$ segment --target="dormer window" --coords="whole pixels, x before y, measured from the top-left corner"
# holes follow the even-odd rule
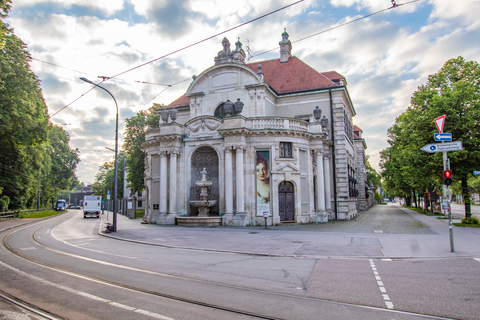
[[[280,142],[280,152],[279,157],[282,158],[293,158],[292,145],[292,143],[290,142]]]

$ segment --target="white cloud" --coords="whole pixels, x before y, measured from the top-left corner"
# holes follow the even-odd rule
[[[75,6],[80,6],[87,7],[102,11],[107,15],[110,16],[116,12],[122,10],[124,1],[122,0],[108,0],[104,1],[92,0],[67,0],[69,1],[61,0],[17,0],[19,1],[14,1],[13,6],[16,8],[20,8],[27,7],[35,5],[47,4],[51,5],[52,4],[69,9]]]
[[[92,182],[100,164],[113,158],[113,154],[105,149],[114,145],[115,106],[110,96],[98,89],[81,96],[92,86],[77,79],[83,76],[98,82],[97,76],[111,76],[135,68],[103,84],[117,99],[122,116],[150,107],[153,102],[168,104],[185,92],[193,75],[197,75],[213,64],[213,58],[221,48],[221,39],[226,36],[233,46],[239,36],[244,46],[256,53],[273,50],[252,60],[256,61],[279,57],[278,44],[285,26],[292,42],[364,15],[356,11],[354,16],[341,17],[326,2],[304,1],[285,10],[139,68],[135,67],[161,57],[234,26],[291,3],[293,1],[255,1],[189,0],[175,2],[164,0],[127,1],[144,20],[137,22],[44,12],[40,11],[43,6],[30,7],[47,2],[38,0],[14,1],[10,21],[18,36],[26,42],[33,58],[66,67],[60,68],[33,60],[32,68],[42,81],[42,89],[51,115],[75,100],[79,100],[51,119],[55,124],[73,123],[63,126],[71,135],[71,146],[80,148],[82,161],[78,169],[79,179]],[[480,1],[457,1],[453,7],[450,1],[436,0],[431,2],[422,1],[400,7],[293,44],[293,53],[318,71],[335,70],[347,77],[349,91],[357,112],[354,122],[363,129],[372,165],[377,168],[379,151],[387,147],[386,134],[396,117],[406,110],[412,94],[420,84],[425,83],[428,75],[437,72],[447,59],[462,55],[468,60],[480,60],[478,41]],[[53,0],[48,2],[69,8],[80,6],[96,9],[109,16],[122,12],[124,1],[68,1]],[[391,1],[363,0],[331,0],[333,6],[373,12],[391,6]],[[430,17],[424,17],[425,25],[419,26],[417,21],[409,21],[408,13],[426,6],[432,12]],[[186,79],[184,83],[167,89],[163,86],[138,83],[134,80],[166,84],[171,84]],[[124,124],[121,118],[119,139],[122,145]],[[15,14],[30,12],[31,16]]]

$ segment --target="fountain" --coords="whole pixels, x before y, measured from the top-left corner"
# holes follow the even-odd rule
[[[207,189],[214,183],[211,181],[206,181],[206,168],[203,168],[202,172],[201,170],[202,177],[200,181],[196,181],[195,186],[200,187],[200,196],[201,200],[194,200],[190,201],[191,205],[198,208],[198,217],[208,217],[209,215],[210,207],[214,206],[217,202],[217,200],[207,200],[208,194]]]
[[[218,200],[208,200],[208,188],[214,183],[211,181],[207,181],[206,175],[207,171],[205,167],[200,173],[202,174],[201,180],[195,182],[195,186],[200,188],[200,200],[191,200],[190,203],[192,206],[198,208],[198,216],[185,216],[176,218],[177,224],[181,226],[218,226],[222,225],[222,217],[218,216],[209,216],[210,208],[217,204]]]

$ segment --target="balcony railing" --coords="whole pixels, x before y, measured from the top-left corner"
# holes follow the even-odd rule
[[[246,124],[248,128],[255,129],[268,129],[272,128],[277,129],[288,129],[295,130],[308,131],[308,123],[304,121],[295,119],[285,118],[281,118],[273,117],[271,118],[252,118],[248,119]]]

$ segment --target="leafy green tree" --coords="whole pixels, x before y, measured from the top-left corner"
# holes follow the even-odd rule
[[[38,193],[41,192],[41,200],[43,205],[55,199],[57,190],[68,189],[77,182],[74,172],[79,161],[78,150],[71,150],[68,145],[69,141],[68,135],[62,128],[52,125],[49,119],[48,112],[40,88],[40,82],[29,66],[31,58],[24,43],[9,30],[7,34],[3,34],[4,45],[0,52],[0,186],[3,190],[3,195],[10,199],[11,208],[33,207],[37,202]],[[2,1],[0,5],[0,12],[5,12],[5,6],[9,6],[10,1]]]
[[[480,67],[477,61],[467,61],[462,57],[448,60],[439,72],[429,77],[426,85],[422,85],[413,95],[412,104],[430,123],[425,123],[422,132],[435,131],[433,119],[444,114],[446,116],[444,131],[452,134],[454,140],[463,142],[463,150],[448,153],[454,180],[461,181],[462,193],[465,203],[465,214],[467,219],[471,214],[470,200],[471,196],[467,187],[468,178],[472,176],[474,170],[478,170],[480,159],[480,132],[479,128],[480,114]],[[436,162],[440,164],[440,168],[437,172],[440,177],[443,170],[443,161],[441,152],[435,155]]]
[[[97,195],[101,195],[103,199],[106,199],[107,191],[111,191],[111,199],[113,199],[114,191],[114,159],[101,165],[95,177],[95,181],[92,187],[93,192]],[[122,194],[124,183],[123,166],[125,159],[125,154],[122,152],[118,154],[117,161],[118,161],[117,170],[117,198],[121,200],[123,193]]]
[[[144,169],[145,155],[141,145],[145,142],[146,132],[149,128],[158,128],[159,126],[160,115],[154,111],[162,106],[155,104],[146,111],[141,111],[136,115],[126,120],[126,131],[125,136],[124,149],[127,155],[126,161],[126,165],[128,169],[127,178],[128,184],[126,185],[136,193],[143,191],[144,187]]]
[[[70,138],[67,132],[60,127],[52,124],[48,137],[49,137],[49,144],[51,152],[51,167],[50,178],[52,183],[57,189],[64,190],[70,190],[78,184],[78,180],[75,175],[75,171],[80,160],[79,157],[79,150],[70,148],[69,144]]]
[[[480,162],[480,133],[478,129],[480,116],[480,69],[478,63],[474,61],[466,61],[461,57],[448,60],[437,74],[430,75],[426,84],[421,86],[414,92],[410,106],[405,113],[398,117],[394,126],[389,129],[388,134],[390,147],[381,152],[381,166],[386,188],[390,194],[401,195],[408,197],[429,186],[438,186],[442,185],[443,159],[442,153],[429,154],[419,150],[422,146],[433,141],[433,136],[437,129],[433,120],[442,115],[446,115],[444,131],[452,133],[453,139],[463,141],[464,150],[448,153],[454,180],[461,181],[462,191],[465,201],[465,209],[466,217],[470,216],[470,197],[467,186],[467,181]]]
[[[0,53],[0,151],[0,187],[4,188],[3,193],[9,197],[13,207],[23,207],[29,205],[38,188],[38,173],[42,166],[38,160],[36,164],[32,159],[42,158],[44,154],[42,148],[46,143],[48,138],[49,122],[47,111],[39,85],[39,81],[35,74],[30,70],[29,64],[31,58],[23,42],[13,34],[7,34],[5,38],[5,44]]]
[[[368,184],[369,185],[373,185],[375,190],[376,190],[382,185],[381,180],[381,176],[371,165],[369,160],[369,156],[367,156],[366,159],[367,182]]]
[[[5,35],[9,33],[10,31],[9,27],[2,20],[7,17],[9,12],[11,8],[11,0],[0,0],[0,49],[3,49],[4,45],[4,41]]]

